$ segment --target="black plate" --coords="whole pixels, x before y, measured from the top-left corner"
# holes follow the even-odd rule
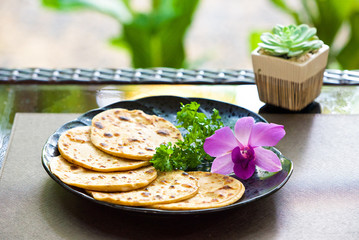
[[[112,204],[96,200],[79,189],[65,184],[54,175],[52,173],[49,168],[49,164],[51,157],[59,155],[57,144],[60,135],[67,130],[79,126],[91,125],[92,118],[97,114],[105,110],[115,108],[140,109],[149,114],[154,114],[162,117],[175,124],[176,114],[180,109],[180,103],[186,104],[196,100],[201,106],[199,110],[209,115],[212,113],[212,109],[215,108],[219,111],[223,121],[226,126],[234,126],[237,119],[246,116],[251,116],[257,121],[266,122],[266,120],[259,115],[241,107],[232,104],[208,99],[198,98],[186,98],[171,96],[157,96],[155,97],[149,97],[131,101],[123,101],[115,103],[99,109],[92,110],[82,115],[78,118],[63,125],[53,134],[49,138],[43,148],[42,157],[42,163],[44,168],[51,177],[64,188],[75,194],[91,201],[117,209],[136,212],[159,214],[179,214],[183,215],[216,212],[235,208],[262,198],[267,196],[277,191],[288,181],[293,169],[293,165],[292,161],[283,156],[276,148],[270,149],[275,152],[280,158],[282,163],[282,170],[275,174],[263,171],[257,170],[253,176],[247,180],[241,180],[246,189],[243,197],[237,202],[228,206],[210,209],[183,211],[175,211],[161,210],[138,207],[125,206]]]

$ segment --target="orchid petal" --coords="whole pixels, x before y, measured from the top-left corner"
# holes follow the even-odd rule
[[[238,147],[234,149],[233,150],[231,156],[234,163],[234,167],[233,168],[234,172],[239,178],[244,179],[244,180],[249,178],[254,174],[255,170],[255,163],[252,158],[245,158],[241,153],[241,151],[239,147]]]
[[[284,136],[285,134],[284,126],[271,123],[270,124],[266,123],[258,123],[253,126],[251,134],[249,140],[249,145],[253,147],[264,146],[273,146],[277,144]]]
[[[217,157],[229,152],[238,145],[238,142],[234,135],[232,131],[229,127],[224,127],[214,132],[216,133],[209,137],[205,140],[203,148],[206,153],[213,157]]]
[[[254,149],[256,158],[255,161],[256,165],[266,171],[273,172],[277,172],[281,170],[282,168],[281,162],[277,155],[273,152],[269,150],[259,147]]]
[[[251,117],[245,117],[238,119],[235,125],[235,130],[234,128],[235,135],[239,142],[244,145],[248,145],[249,138],[251,134],[252,128],[254,124],[255,123],[253,118]]]
[[[225,175],[233,172],[233,168],[234,164],[232,161],[231,154],[231,152],[228,153],[214,159],[213,164],[212,162],[211,172],[213,172]]]

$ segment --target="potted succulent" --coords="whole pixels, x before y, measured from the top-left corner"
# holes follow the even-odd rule
[[[252,52],[252,60],[255,79],[258,89],[259,97],[263,102],[294,111],[298,111],[304,108],[316,98],[320,93],[323,81],[323,76],[327,63],[329,47],[316,37],[316,29],[304,24],[298,26],[294,25],[285,26],[277,25],[273,28],[272,32],[266,32],[261,35],[261,43],[258,43],[259,47]]]

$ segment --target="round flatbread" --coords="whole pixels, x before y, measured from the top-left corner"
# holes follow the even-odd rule
[[[147,161],[130,160],[110,155],[102,151],[97,148],[91,143],[90,136],[91,126],[84,126],[70,129],[63,133],[60,137],[58,143],[58,148],[62,156],[63,157],[70,162],[83,167],[91,170],[103,172],[124,171],[129,170],[136,169],[140,167],[149,165],[150,163]]]
[[[154,167],[150,166],[141,168],[135,170],[120,172],[112,172],[108,173],[91,171],[66,161],[62,156],[58,156],[51,159],[50,166],[51,172],[59,178],[63,182],[69,185],[85,189],[105,192],[128,191],[144,187],[151,183],[157,176],[157,172]]]
[[[159,174],[156,180],[151,183],[151,184],[144,188],[128,192],[112,193],[90,192],[95,199],[111,203],[132,206],[146,206],[154,204],[170,203],[183,200],[189,198],[193,196],[198,192],[198,188],[197,181],[194,177],[182,171],[175,171],[171,172],[163,172]]]
[[[130,110],[117,108],[102,112],[95,116],[92,121],[91,138],[92,143],[98,148],[112,155],[130,159],[145,160],[150,160],[155,153],[155,149],[162,144],[169,142],[175,142],[183,138],[182,137],[178,129],[171,123],[163,118],[153,115],[149,115],[140,110]]]
[[[232,177],[219,174],[215,173],[203,172],[188,172],[193,176],[197,178],[199,183],[199,190],[197,194],[193,197],[189,199],[179,202],[168,204],[163,204],[153,205],[149,207],[160,209],[169,210],[189,210],[204,209],[222,207],[233,203],[239,200],[242,196],[244,194],[245,188],[242,183],[238,180]]]

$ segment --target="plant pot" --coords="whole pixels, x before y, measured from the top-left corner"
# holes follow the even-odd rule
[[[301,63],[277,57],[260,54],[258,48],[252,52],[252,60],[259,97],[261,101],[276,106],[294,111],[298,111],[304,108],[316,98],[320,94],[323,81],[323,76],[327,63],[329,48],[327,45],[323,45],[317,52],[309,57],[306,61]]]

